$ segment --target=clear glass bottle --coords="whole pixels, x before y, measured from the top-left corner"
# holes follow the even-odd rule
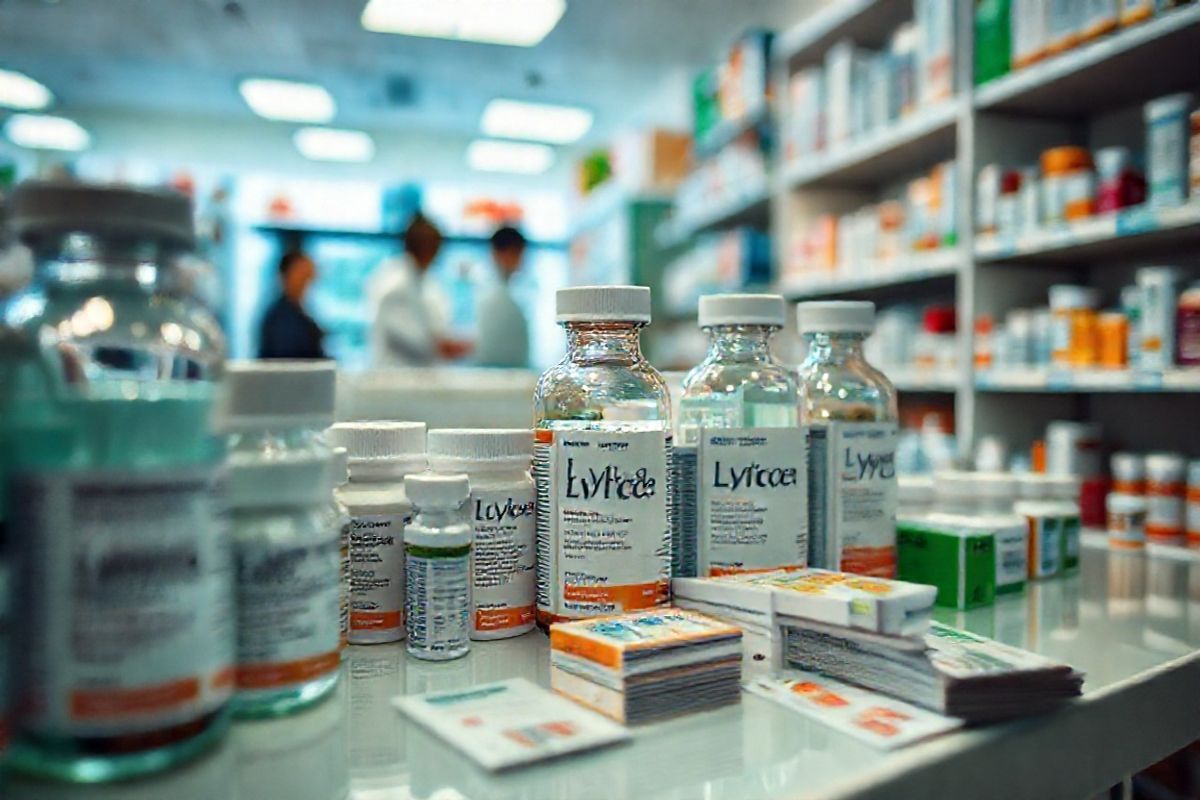
[[[893,577],[896,567],[895,519],[897,500],[895,461],[898,413],[896,391],[886,377],[864,360],[863,343],[874,327],[874,303],[859,301],[802,302],[797,308],[799,330],[809,346],[807,358],[800,368],[800,421],[808,434],[809,488],[809,562],[812,566],[883,577]]]
[[[406,583],[405,594],[406,648],[409,654],[422,660],[445,661],[465,656],[470,650],[469,628],[470,604],[470,558],[473,530],[462,509],[470,493],[469,479],[465,474],[443,475],[427,474],[407,476],[404,481],[406,492],[413,502],[416,515],[404,530]]]
[[[785,301],[779,295],[710,295],[699,298],[699,326],[709,334],[709,349],[704,359],[685,376],[675,452],[677,534],[673,544],[673,573],[680,576],[713,575],[759,569],[805,566],[807,559],[807,471],[794,459],[804,448],[804,435],[798,424],[796,375],[771,355],[770,340],[786,321]]]
[[[191,203],[181,195],[77,184],[25,183],[13,195],[12,228],[36,256],[35,282],[4,304],[0,329],[0,482],[28,501],[9,509],[18,569],[17,682],[22,699],[9,761],[15,768],[68,780],[92,782],[122,778],[162,769],[198,753],[226,728],[234,662],[233,578],[228,531],[219,518],[216,496],[223,447],[208,427],[224,357],[224,342],[217,322],[180,287],[178,266],[194,243]]]
[[[568,350],[562,361],[541,376],[534,395],[535,452],[534,471],[538,494],[538,624],[544,627],[555,621],[614,613],[666,604],[669,600],[673,503],[670,468],[672,437],[670,395],[662,376],[647,361],[640,350],[639,333],[651,320],[650,290],[644,287],[604,286],[562,289],[557,292],[557,318],[567,331]],[[572,531],[583,535],[564,536],[568,523]]]
[[[332,511],[334,450],[325,440],[324,430],[333,422],[336,369],[332,361],[289,361],[259,360],[229,362],[216,416],[218,429],[229,437],[230,486],[238,603],[238,663],[236,679],[235,714],[244,717],[276,716],[296,711],[326,696],[338,681],[340,633],[340,526]]]

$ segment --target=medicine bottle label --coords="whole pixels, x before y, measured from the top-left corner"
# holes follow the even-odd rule
[[[1167,544],[1181,544],[1184,533],[1184,515],[1185,505],[1183,497],[1184,490],[1182,484],[1150,484],[1146,497],[1147,508],[1146,523],[1146,534],[1149,541]]]
[[[809,566],[888,578],[895,576],[896,562],[895,516],[897,501],[895,458],[897,432],[895,423],[857,423],[833,422],[806,426],[809,451]]]
[[[342,513],[338,513],[339,543],[339,648],[344,650],[349,642],[350,618],[350,582],[351,578],[350,533],[350,517]]]
[[[472,601],[471,634],[485,634],[487,638],[500,638],[506,633],[515,635],[531,628],[534,622],[536,603],[536,501],[532,484],[517,490],[473,490],[469,501],[474,535],[471,555]]]
[[[1027,558],[1030,578],[1044,578],[1056,574],[1061,570],[1062,548],[1060,518],[1052,516],[1031,515],[1027,517],[1028,527],[1028,549]]]
[[[402,638],[404,631],[405,556],[402,531],[412,518],[411,512],[406,514],[366,516],[352,516],[350,523],[350,549],[351,567],[350,590],[350,641],[386,641],[385,635],[392,634],[397,639]]]
[[[424,557],[409,553],[406,560],[407,588],[405,599],[408,629],[407,649],[434,653],[456,653],[468,645],[469,615],[469,556],[465,551],[461,556],[443,557]]]
[[[327,541],[304,544],[280,544],[263,537],[256,541],[239,540],[236,547],[238,638],[237,688],[246,691],[274,690],[303,684],[338,669],[340,662],[340,541],[332,536]]]
[[[538,617],[543,623],[617,613],[667,604],[671,562],[672,487],[670,478],[671,436],[661,429],[625,431],[559,430],[537,430],[534,462],[538,488],[537,569]]]
[[[1146,534],[1145,528],[1146,520],[1146,511],[1120,512],[1108,511],[1106,516],[1108,541],[1111,547],[1117,549],[1141,549],[1145,546]]]
[[[227,517],[222,514],[219,483],[213,470],[162,471],[154,473],[60,472],[26,476],[18,480],[11,529],[21,530],[23,598],[26,617],[22,620],[23,702],[29,710],[22,727],[34,733],[74,737],[109,737],[150,732],[195,721],[223,707],[233,691],[235,649],[233,567]]]
[[[677,448],[674,455],[680,501],[679,505],[680,545],[685,551],[696,549],[696,556],[686,555],[684,561],[697,563],[698,574],[703,577],[779,568],[800,568],[807,564],[808,538],[806,436],[801,428],[747,428],[702,431],[696,448]]]
[[[995,581],[997,594],[1020,591],[1025,585],[1029,571],[1028,550],[1028,530],[1026,525],[1020,524],[1009,526],[1002,526],[994,529],[996,562]]]
[[[1186,498],[1186,532],[1189,547],[1200,547],[1200,485],[1194,484],[1188,486]]]

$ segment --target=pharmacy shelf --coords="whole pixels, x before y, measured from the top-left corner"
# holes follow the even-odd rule
[[[862,275],[796,278],[782,281],[776,291],[793,300],[798,300],[836,295],[868,295],[903,286],[913,286],[920,284],[950,282],[960,273],[963,256],[958,249],[946,248],[942,250],[914,256],[903,264],[878,264],[873,267],[863,267]]]
[[[674,218],[664,225],[656,233],[656,239],[660,246],[669,247],[680,246],[697,234],[746,224],[760,226],[768,221],[770,193],[766,186],[752,186],[700,213],[696,213],[690,218]]]
[[[397,712],[390,702],[397,695],[461,688],[518,676],[546,686],[549,676],[549,639],[537,631],[514,639],[473,643],[469,656],[452,662],[428,663],[406,657],[403,643],[349,647],[340,687],[328,700],[304,712],[274,720],[235,723],[231,735],[209,754],[179,770],[142,780],[134,786],[49,786],[8,775],[0,779],[0,795],[7,800],[114,800],[127,797],[193,800],[239,796],[265,800],[308,798],[461,797],[535,800],[568,797],[658,800],[692,797],[726,800],[925,798],[934,797],[998,800],[1089,797],[1200,737],[1200,611],[1200,604],[1187,601],[1188,564],[1085,546],[1078,574],[1031,583],[1024,593],[969,612],[934,611],[939,620],[1063,661],[1085,673],[1084,696],[1058,712],[1035,718],[959,731],[901,750],[881,751],[760,697],[744,694],[739,705],[634,728],[630,743],[495,774],[486,773]]]
[[[887,42],[897,27],[912,19],[913,11],[911,0],[841,0],[827,5],[775,39],[774,48],[775,58],[794,68],[823,60],[826,50],[841,39],[850,39],[860,46],[878,47]]]
[[[715,153],[751,130],[760,130],[769,126],[773,120],[768,105],[764,102],[760,108],[753,110],[736,120],[723,120],[716,125],[699,141],[695,144],[695,157],[702,158]]]
[[[959,377],[954,371],[921,369],[910,367],[886,367],[882,369],[891,383],[902,393],[955,393],[958,387]]]
[[[1139,103],[1171,92],[1195,89],[1196,69],[1177,69],[1163,65],[1196,63],[1200,29],[1200,5],[1194,4],[1161,13],[1149,21],[1133,26],[986,83],[976,90],[974,104],[980,110],[1058,117],[1078,116]]]
[[[919,166],[927,166],[952,154],[954,149],[957,114],[957,103],[953,100],[947,100],[919,111],[895,123],[852,142],[802,159],[784,168],[784,181],[793,188],[848,187],[871,187],[883,185],[892,179],[911,172]]]
[[[1121,260],[1134,256],[1147,256],[1163,250],[1167,255],[1177,255],[1177,247],[1200,244],[1200,202],[1192,202],[1178,207],[1159,209],[1139,207],[1094,217],[1059,227],[1041,230],[1019,237],[976,237],[975,258],[981,262],[1056,262]]]
[[[1200,393],[1200,368],[1188,368],[1165,371],[1095,370],[1054,370],[1029,368],[994,370],[977,373],[976,388],[981,391],[994,392],[1061,393]]]

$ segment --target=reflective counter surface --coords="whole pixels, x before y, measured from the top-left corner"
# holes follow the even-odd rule
[[[445,744],[407,722],[390,704],[391,697],[520,676],[548,684],[548,639],[537,631],[510,641],[474,643],[469,657],[435,665],[407,658],[401,644],[351,648],[336,695],[305,713],[269,721],[237,723],[226,741],[208,755],[173,772],[138,782],[105,786],[54,785],[10,777],[0,785],[5,800],[159,800],[341,800],[544,798],[702,798],[706,800],[838,796],[885,789],[900,776],[943,762],[997,738],[1026,736],[1063,714],[953,735],[903,751],[883,753],[760,698],[743,694],[741,705],[634,729],[634,743],[493,776],[477,768]],[[1031,584],[1024,594],[969,613],[938,610],[938,619],[1069,663],[1086,673],[1085,698],[1115,693],[1121,686],[1159,679],[1167,664],[1200,660],[1200,561],[1110,552],[1086,545],[1079,574]],[[997,788],[995,796],[1030,796],[1028,788]]]

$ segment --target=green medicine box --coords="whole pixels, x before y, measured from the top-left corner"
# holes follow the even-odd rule
[[[963,610],[988,605],[994,602],[996,587],[996,561],[995,538],[992,532],[935,528],[926,523],[900,521],[897,528],[898,576],[901,580],[935,586],[937,590],[936,605]]]

